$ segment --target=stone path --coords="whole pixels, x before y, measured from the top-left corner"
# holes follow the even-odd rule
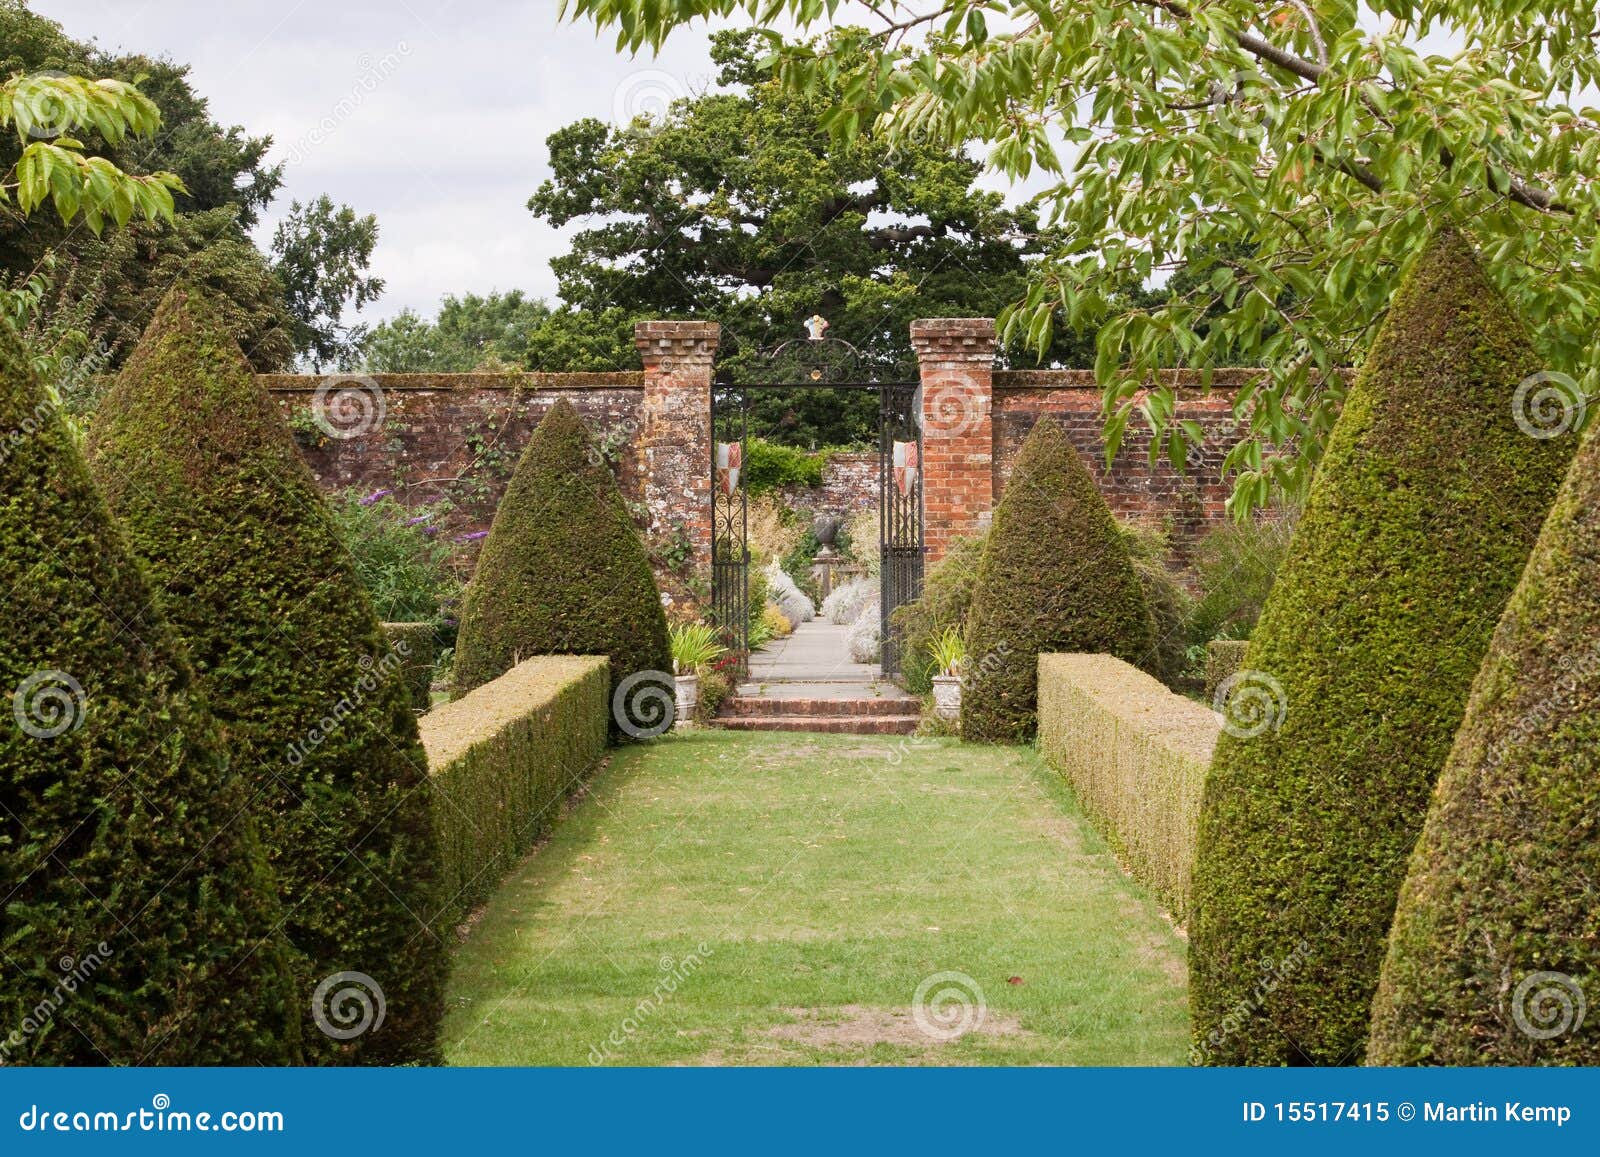
[[[862,734],[910,734],[920,721],[919,702],[882,676],[878,665],[853,662],[846,643],[849,628],[818,619],[802,625],[786,639],[774,640],[750,658],[749,677],[724,704],[719,724],[737,730],[823,731]]]

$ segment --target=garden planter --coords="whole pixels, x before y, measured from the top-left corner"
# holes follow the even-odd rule
[[[951,720],[959,717],[962,690],[960,678],[956,676],[940,675],[932,678],[932,687],[936,714],[939,718]]]
[[[676,723],[680,726],[692,723],[698,699],[698,676],[694,674],[680,675],[675,676],[676,706]]]

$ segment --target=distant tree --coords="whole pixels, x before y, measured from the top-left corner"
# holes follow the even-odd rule
[[[365,327],[343,323],[346,308],[358,309],[380,297],[385,282],[368,272],[379,230],[375,215],[358,216],[348,205],[336,206],[326,194],[307,204],[293,201],[286,217],[278,224],[271,247],[272,266],[284,288],[298,353],[319,371],[327,363],[342,363],[355,357],[365,336]]]
[[[787,90],[760,72],[760,47],[748,34],[725,32],[712,37],[722,91],[676,101],[665,116],[613,127],[589,118],[567,126],[548,138],[553,175],[529,200],[530,210],[558,227],[582,221],[568,253],[552,261],[566,306],[547,323],[556,341],[536,332],[529,356],[536,363],[560,369],[552,354],[562,349],[619,366],[637,365],[630,328],[620,318],[691,317],[720,321],[725,331],[722,361],[729,370],[749,371],[760,365],[762,351],[803,334],[803,320],[819,312],[833,323],[828,334],[855,344],[864,354],[861,372],[887,379],[915,376],[908,326],[918,316],[991,316],[1026,289],[1028,262],[1043,251],[1045,236],[1031,210],[1007,208],[1001,195],[977,187],[982,166],[958,149],[912,143],[895,147],[867,133],[843,143],[832,141],[818,122],[839,94],[825,86],[804,95]],[[871,400],[820,396],[812,403],[796,397],[758,415],[765,434],[794,442],[847,440],[871,434]],[[1042,355],[1047,363],[1088,364],[1090,343],[1065,334]]]
[[[463,372],[488,368],[517,368],[522,362],[531,334],[551,313],[542,300],[527,298],[520,289],[505,293],[445,295],[435,320],[429,322],[410,308],[372,328],[363,341],[360,354],[365,368],[373,372]]]

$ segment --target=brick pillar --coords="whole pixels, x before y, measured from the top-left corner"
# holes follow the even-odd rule
[[[985,527],[993,505],[993,467],[992,388],[996,340],[994,319],[967,319],[925,319],[911,322],[910,335],[920,366],[924,511],[924,531],[928,563],[940,559],[954,539]]]
[[[675,525],[684,525],[690,539],[694,571],[709,582],[711,567],[711,460],[713,451],[710,407],[714,356],[720,340],[721,326],[715,322],[647,321],[635,325],[635,342],[641,356],[645,377],[641,432],[636,443],[636,459],[652,535],[670,535]]]

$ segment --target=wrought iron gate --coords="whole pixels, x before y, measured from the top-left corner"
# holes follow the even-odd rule
[[[750,607],[749,590],[748,506],[744,465],[750,431],[749,406],[752,392],[800,388],[875,391],[879,397],[880,665],[886,676],[899,672],[899,655],[888,626],[892,611],[920,596],[923,576],[923,485],[918,383],[859,380],[857,351],[848,343],[823,336],[827,324],[817,317],[807,324],[812,336],[784,344],[762,355],[760,370],[743,381],[720,380],[713,385],[711,411],[713,439],[712,484],[712,612],[730,650],[738,657],[741,676],[748,651]]]

